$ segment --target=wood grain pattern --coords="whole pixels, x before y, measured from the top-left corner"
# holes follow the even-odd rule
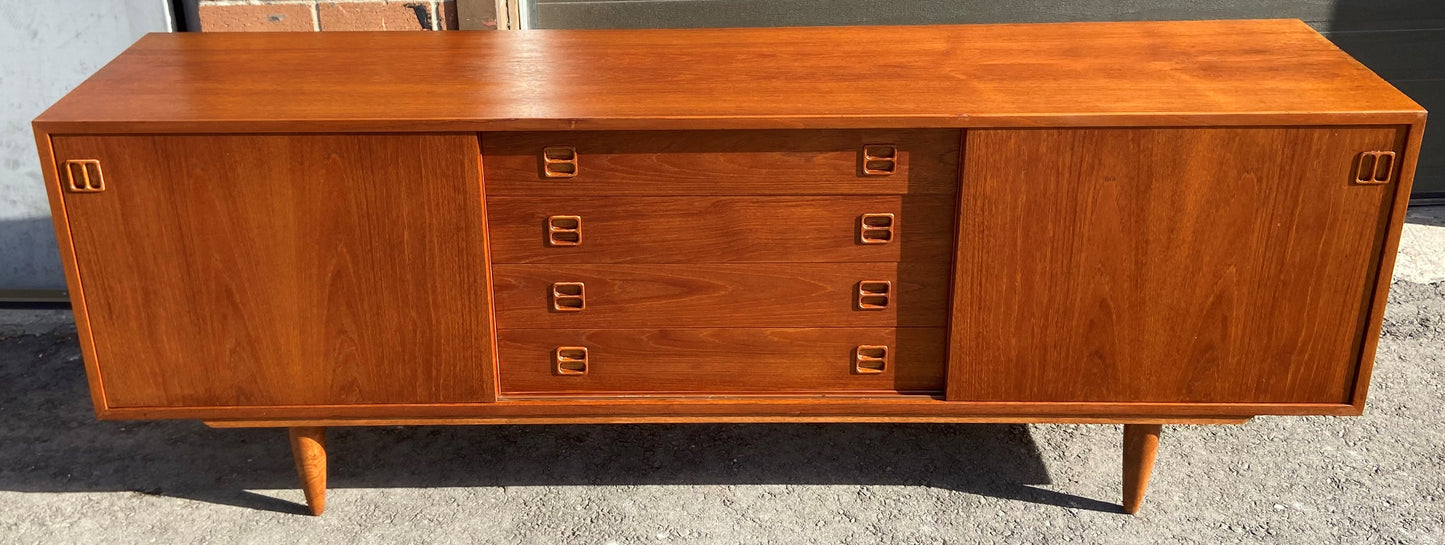
[[[860,391],[939,392],[943,391],[945,330],[941,328],[809,329],[799,328],[693,329],[593,329],[589,330],[511,329],[498,332],[498,365],[503,395],[632,394],[673,394],[703,395],[802,392],[816,393]],[[588,347],[588,374],[577,376],[559,376],[552,372],[551,350],[561,345]],[[888,368],[881,374],[852,373],[853,351],[858,345],[886,345],[889,351]]]
[[[310,513],[314,516],[320,516],[324,512],[326,504],[327,474],[327,455],[325,449],[325,428],[313,426],[297,426],[289,428],[288,435],[294,461]]]
[[[1123,511],[1134,514],[1143,501],[1163,422],[1236,423],[1259,414],[1361,414],[1423,125],[1423,109],[1296,20],[1151,23],[567,32],[147,36],[38,118],[34,124],[97,414],[101,418],[203,418],[211,426],[286,426],[311,513],[326,508],[325,425],[667,422],[1032,422],[1125,423]],[[1352,184],[1361,152],[1400,153],[1395,177],[1373,173]],[[64,188],[56,167],[76,160],[106,184]],[[283,87],[306,100],[277,100],[271,90]]]
[[[1363,344],[1360,369],[1356,378],[1351,398],[1354,406],[1360,411],[1364,409],[1385,312],[1394,264],[1396,259],[1406,213],[1421,151],[1425,121],[1421,120],[1408,127],[1404,143],[1405,154],[1401,158],[1400,169],[1389,216],[1377,279],[1372,288],[1369,316],[1363,336]]]
[[[871,130],[863,131],[667,131],[487,133],[483,135],[484,166],[489,195],[556,196],[595,195],[817,195],[875,194],[952,194],[956,193],[960,136],[957,130]],[[575,147],[581,167],[574,177],[559,180],[542,176],[540,150],[551,145]],[[864,145],[889,144],[897,146],[896,169],[887,176],[864,176],[860,159]]]
[[[573,417],[448,417],[420,418],[348,418],[302,419],[208,420],[202,422],[209,427],[220,429],[245,428],[268,428],[298,426],[413,426],[436,425],[493,425],[516,424],[538,425],[557,424],[647,424],[726,423],[750,424],[763,423],[801,423],[962,424],[1007,423],[1012,424],[1146,424],[1232,425],[1246,423],[1251,419],[1243,417],[1198,417],[1178,416],[1156,417],[1062,416],[1050,417],[1028,416],[773,416],[625,416],[619,417],[597,416]]]
[[[477,139],[470,134],[393,136],[174,136],[54,137],[56,159],[93,158],[103,163],[109,186],[102,193],[65,193],[63,203],[72,240],[107,407],[294,405],[350,403],[410,403],[484,401],[494,398],[488,286]]]
[[[1396,187],[1350,184],[1352,163],[1361,151],[1404,147],[1400,127],[1333,128],[969,131],[962,193],[952,323],[949,399],[964,401],[1260,402],[1349,403],[1360,360],[1364,332]]]
[[[84,288],[81,284],[70,227],[62,193],[63,182],[55,158],[50,134],[36,132],[36,144],[58,245],[72,312],[75,319],[77,338],[81,351],[92,403],[97,415],[104,413],[107,409],[104,384],[100,374],[88,309],[84,297]]]
[[[1162,428],[1162,424],[1131,423],[1124,426],[1123,449],[1123,495],[1122,508],[1126,514],[1136,514],[1142,505],[1155,461]]]
[[[943,327],[947,320],[949,271],[947,263],[864,263],[843,264],[823,263],[607,265],[494,265],[496,324],[499,329],[538,328],[763,327],[881,327],[902,326]],[[587,308],[579,312],[552,312],[549,287],[556,282],[584,282],[587,287]],[[861,280],[888,280],[894,283],[889,308],[882,310],[861,310],[856,307],[856,286]]]
[[[493,263],[687,263],[734,262],[852,262],[903,261],[946,263],[951,258],[955,203],[951,196],[908,196],[788,197],[488,197]],[[580,245],[562,248],[545,244],[546,218],[553,215],[580,215],[585,238]],[[859,242],[859,218],[868,213],[894,213],[896,218],[893,243],[863,244]]]
[[[1420,107],[1298,20],[756,29],[394,33],[185,33],[148,35],[36,119],[39,129],[49,132],[269,132],[799,128],[873,128],[1087,126],[1413,122],[1424,114]],[[277,100],[275,88],[305,100]]]
[[[980,417],[1101,418],[1146,419],[1139,422],[1176,418],[1245,418],[1262,415],[1309,415],[1358,416],[1362,412],[1347,403],[1121,403],[1099,402],[952,402],[933,395],[865,395],[847,396],[782,394],[732,397],[706,396],[652,396],[531,399],[505,396],[494,403],[418,404],[357,404],[318,406],[223,407],[167,407],[110,409],[98,416],[103,419],[301,420],[405,418],[472,418],[523,419],[624,418],[789,417],[826,417],[975,418]]]

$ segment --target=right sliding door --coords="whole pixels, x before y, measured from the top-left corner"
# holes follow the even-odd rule
[[[1402,152],[1406,127],[1356,127],[973,130],[966,133],[954,275],[947,396],[949,400],[1040,402],[1236,402],[1350,403],[1401,162],[1379,152]]]

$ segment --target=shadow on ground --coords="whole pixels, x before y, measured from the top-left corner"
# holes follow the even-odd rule
[[[1412,206],[1408,208],[1406,218],[1406,223],[1438,227],[1445,227],[1445,205],[1432,205],[1428,206]]]
[[[1019,425],[692,425],[484,426],[334,428],[329,435],[331,488],[550,486],[569,485],[818,484],[924,486],[1072,508],[1117,512],[1117,505],[1029,486],[1050,482],[1028,427]],[[284,431],[277,429],[212,430],[194,421],[100,422],[94,419],[74,334],[59,333],[0,338],[0,490],[33,492],[130,491],[290,513],[305,512],[299,505],[247,490],[297,488]]]

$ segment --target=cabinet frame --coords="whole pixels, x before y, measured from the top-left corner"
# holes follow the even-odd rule
[[[1394,265],[1424,125],[1423,113],[1404,128],[1404,144],[1394,185],[1392,204],[1372,293],[1354,389],[1349,403],[1123,403],[1097,402],[948,402],[934,396],[889,396],[818,400],[752,396],[722,401],[701,399],[528,400],[499,396],[495,402],[427,404],[278,405],[185,407],[108,407],[105,402],[105,388],[99,372],[87,308],[61,192],[62,184],[49,134],[37,123],[36,139],[66,275],[93,402],[99,418],[107,420],[144,419],[201,419],[220,426],[229,422],[277,426],[305,423],[348,421],[375,423],[429,421],[443,423],[471,419],[493,419],[498,422],[586,421],[611,415],[609,422],[647,422],[668,419],[711,421],[720,418],[807,422],[830,415],[840,418],[967,422],[1006,418],[1078,422],[1102,419],[1117,421],[1166,418],[1175,423],[1193,419],[1237,419],[1263,415],[1358,415],[1363,412]],[[1251,126],[1278,126],[1275,116],[1260,115]],[[1214,125],[1236,127],[1238,123]]]

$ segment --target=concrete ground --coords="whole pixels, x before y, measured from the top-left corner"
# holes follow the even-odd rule
[[[56,311],[0,311],[0,539],[0,543],[587,543],[1289,543],[1445,543],[1445,274],[1445,215],[1439,208],[1413,211],[1391,296],[1365,417],[1262,417],[1242,426],[1166,426],[1149,496],[1139,516],[1119,515],[1120,428],[1101,425],[640,425],[360,428],[332,430],[329,509],[320,519],[304,515],[283,430],[211,430],[196,422],[97,422],[93,417],[69,313]]]

